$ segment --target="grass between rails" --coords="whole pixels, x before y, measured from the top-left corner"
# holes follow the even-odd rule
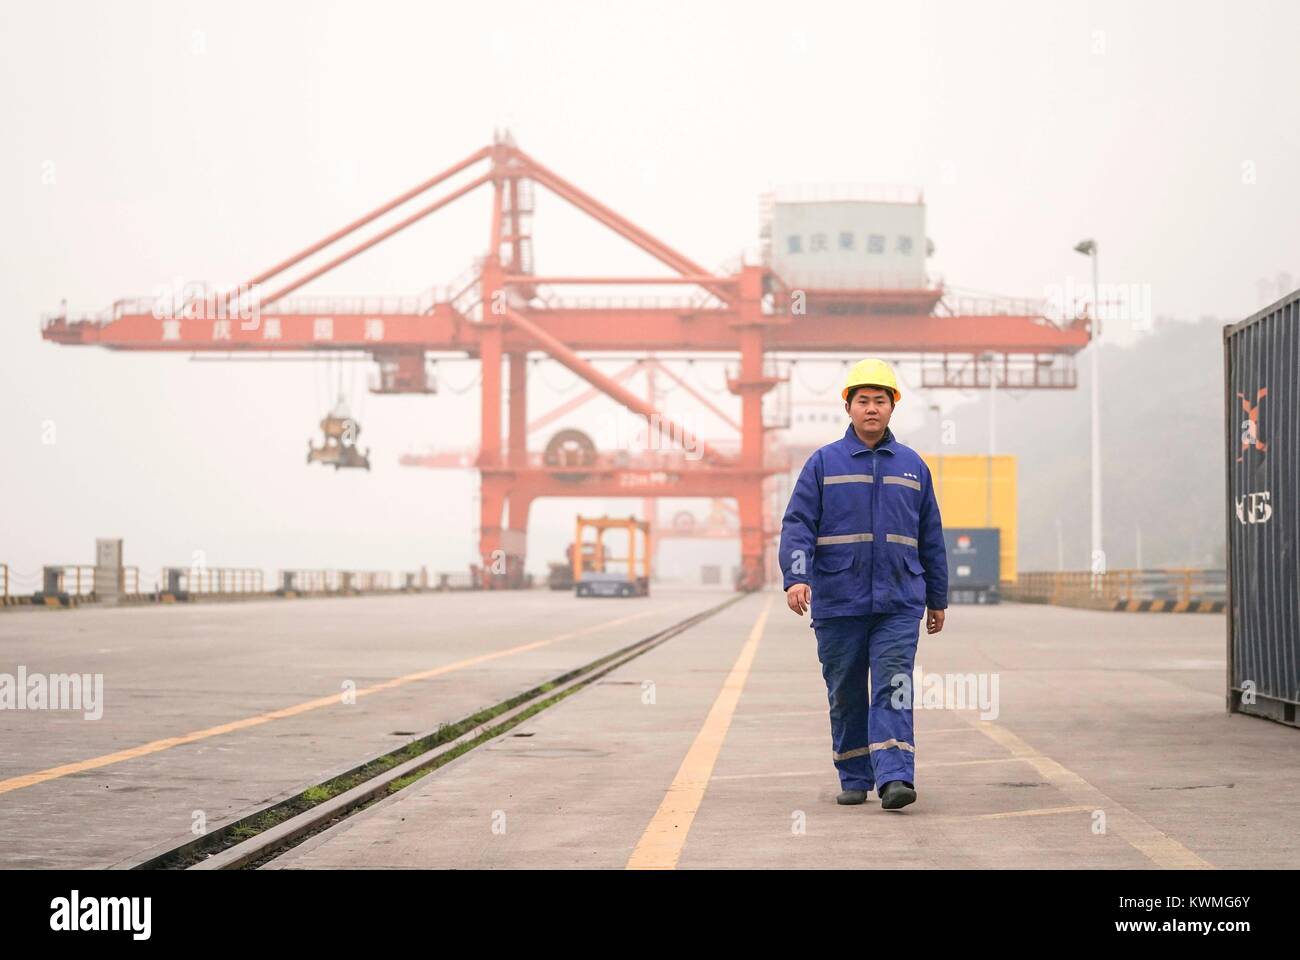
[[[270,808],[252,815],[210,835],[207,843],[192,844],[177,853],[146,865],[158,869],[185,869],[212,855],[260,834],[450,741],[531,699],[543,695],[560,683],[598,666],[603,660],[558,679],[544,683],[497,705],[480,711],[454,723],[440,725],[434,733],[418,739],[344,774],[307,788],[300,793]],[[353,810],[361,809],[411,783],[428,773],[562,698],[556,697],[536,704],[518,717],[497,726],[440,757],[429,766],[389,785],[386,792]]]
[[[332,827],[340,821],[360,812],[411,785],[485,742],[495,738],[544,710],[584,688],[587,684],[577,684],[553,697],[540,701],[506,721],[441,755],[429,764],[388,784],[385,791],[349,809],[327,822],[321,823],[310,831],[278,847],[266,856],[250,863],[241,869],[256,869],[319,833]]]
[[[387,785],[381,793],[352,807],[246,866],[245,870],[258,867],[323,830],[389,796],[476,747],[510,729],[582,689],[605,672],[605,666],[628,656],[639,646],[642,653],[690,625],[703,620],[741,598],[740,594],[731,600],[675,626],[609,654],[454,723],[440,725],[436,731],[346,773],[305,789],[291,798],[220,829],[207,836],[139,866],[144,869],[186,869],[215,854],[273,828],[400,765],[414,759],[574,679],[590,674],[588,678],[551,697],[537,701],[514,717],[486,729],[479,736],[444,753],[425,766]]]

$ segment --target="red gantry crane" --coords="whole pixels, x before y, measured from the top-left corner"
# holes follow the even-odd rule
[[[736,501],[741,545],[740,590],[762,586],[773,531],[764,525],[764,479],[788,469],[767,450],[762,398],[782,381],[768,354],[895,354],[921,351],[922,387],[987,387],[992,367],[977,362],[990,353],[1001,355],[998,385],[1016,388],[1074,388],[1073,355],[1090,342],[1087,316],[1059,325],[1033,310],[1000,306],[956,316],[942,286],[850,290],[803,285],[796,291],[768,264],[745,264],[726,276],[710,272],[576,187],[517,147],[507,135],[256,276],[235,290],[195,297],[175,310],[160,309],[156,298],[122,299],[101,315],[71,319],[65,313],[42,318],[42,337],[61,344],[95,344],[113,349],[196,352],[362,351],[379,366],[378,393],[432,393],[425,353],[445,350],[478,358],[481,365],[481,443],[475,465],[481,474],[479,576],[484,589],[521,586],[530,504],[539,497],[694,497]],[[463,287],[421,297],[289,297],[304,285],[481,186],[493,191],[488,251]],[[653,422],[683,448],[636,455],[594,450],[573,436],[536,454],[527,451],[526,375],[530,352],[555,360],[630,411]],[[739,442],[726,445],[699,440],[582,354],[630,351],[641,355],[663,352],[739,356],[725,387],[740,400]],[[533,185],[543,186],[671,269],[672,276],[541,276],[533,273],[531,225]],[[294,267],[447,181],[484,163],[487,170],[295,278],[285,279]],[[572,285],[683,286],[695,293],[688,301],[647,299],[567,302],[550,289]],[[503,424],[503,376],[508,390]]]

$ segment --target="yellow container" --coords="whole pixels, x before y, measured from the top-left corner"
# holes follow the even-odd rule
[[[1000,575],[1003,580],[1015,581],[1017,577],[1017,516],[1016,461],[1015,456],[955,455],[921,454],[931,471],[944,527],[995,527],[1000,529]]]

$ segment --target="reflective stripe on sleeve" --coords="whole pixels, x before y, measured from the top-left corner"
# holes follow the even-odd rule
[[[847,534],[818,537],[815,542],[819,545],[838,544],[856,542],[868,542],[873,540],[873,533],[859,533],[857,534]]]
[[[888,475],[883,478],[884,484],[898,484],[907,486],[918,491],[922,490],[920,482],[903,476]]]
[[[915,538],[897,534],[886,534],[886,541],[890,542],[906,544],[914,547],[918,547],[918,540]]]

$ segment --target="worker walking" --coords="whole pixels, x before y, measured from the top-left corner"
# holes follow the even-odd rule
[[[802,468],[783,519],[779,555],[788,605],[799,616],[811,608],[819,658],[828,693],[833,755],[842,788],[836,802],[860,805],[872,789],[877,789],[884,809],[898,809],[915,801],[912,678],[922,616],[931,635],[942,630],[947,602],[947,560],[939,511],[928,467],[915,451],[896,440],[888,424],[901,395],[892,367],[880,359],[864,359],[852,367],[841,394],[851,421],[843,437],[816,450]]]

